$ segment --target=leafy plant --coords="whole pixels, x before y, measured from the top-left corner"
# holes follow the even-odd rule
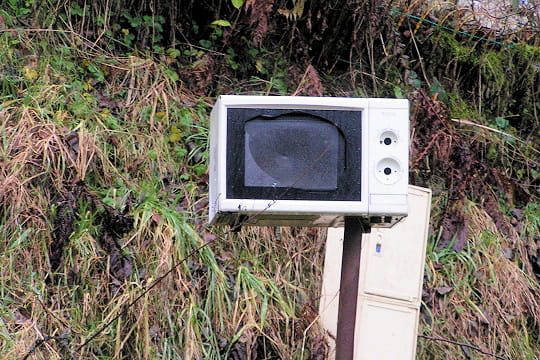
[[[32,9],[31,8],[35,1],[33,0],[7,0],[7,4],[9,8],[12,12],[14,17],[18,17],[27,15],[31,13]]]
[[[239,9],[243,6],[244,2],[244,0],[231,0],[232,5],[237,9]]]

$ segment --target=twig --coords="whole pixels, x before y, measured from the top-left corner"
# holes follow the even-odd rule
[[[452,340],[444,338],[431,336],[427,335],[419,334],[418,337],[424,338],[428,340],[445,342],[463,347],[469,348],[481,353],[485,355],[488,355],[501,360],[509,360],[509,359],[492,353],[484,350],[476,346],[470,344]]]
[[[503,131],[487,126],[479,124],[469,120],[461,119],[456,119],[452,118],[451,121],[456,122],[460,124],[468,125],[476,127],[496,133],[513,139],[523,144],[528,146],[532,150],[535,152],[540,154],[540,150],[538,150],[529,144],[525,141],[515,136]]]
[[[44,336],[42,337],[44,338],[35,340],[34,344],[21,360],[27,360],[38,348],[47,343],[51,341],[55,341],[60,344],[61,344],[62,348],[66,348],[64,343],[68,340],[68,337],[66,333],[64,333],[58,336]]]
[[[79,351],[87,345],[110,326],[113,322],[117,320],[122,316],[126,314],[128,310],[162,281],[169,275],[177,268],[197,253],[206,247],[211,246],[219,238],[217,237],[204,243],[200,246],[193,250],[182,259],[175,264],[168,270],[142,291],[137,297],[124,307],[124,309],[122,310],[110,320],[104,324],[97,330],[87,339],[83,343],[77,347],[73,353],[74,354]]]
[[[429,88],[431,88],[431,84],[427,76],[424,65],[424,62],[422,61],[423,57],[418,46],[414,35],[414,31],[412,29],[409,24],[409,30],[411,35],[411,39],[418,55],[418,59],[422,73],[427,84]]]

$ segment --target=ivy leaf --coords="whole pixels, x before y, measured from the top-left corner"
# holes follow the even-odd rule
[[[231,25],[231,23],[229,21],[225,20],[216,20],[211,23],[213,25],[215,25],[225,27],[230,27]]]
[[[178,81],[179,79],[179,75],[174,71],[170,69],[165,69],[164,72],[166,74],[174,81]]]
[[[506,119],[502,117],[496,117],[495,120],[496,125],[500,128],[502,129],[506,128],[509,124],[509,121]]]
[[[434,78],[432,82],[430,90],[430,94],[433,95],[438,94],[438,99],[444,102],[444,103],[448,103],[448,95],[443,86],[441,82],[436,78]]]
[[[394,89],[394,96],[397,98],[401,99],[405,98],[405,97],[401,88],[397,86],[395,86]]]
[[[171,58],[175,59],[181,55],[181,54],[180,50],[172,48],[170,48],[166,50],[166,52]]]
[[[194,168],[192,168],[196,175],[199,176],[203,175],[206,171],[207,167],[205,164],[197,164],[192,167]]]
[[[231,0],[233,6],[237,9],[238,9],[243,6],[244,1],[245,0]]]

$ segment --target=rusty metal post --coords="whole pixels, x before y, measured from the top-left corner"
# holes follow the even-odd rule
[[[359,272],[360,268],[361,246],[362,234],[369,232],[369,225],[364,224],[359,217],[345,217],[343,248],[341,271],[338,318],[336,341],[336,360],[353,360],[354,352],[355,324],[358,296]]]

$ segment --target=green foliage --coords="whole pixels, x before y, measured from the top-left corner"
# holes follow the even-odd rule
[[[534,279],[528,278],[517,280],[517,275],[523,273],[518,264],[511,262],[505,254],[499,234],[484,230],[459,254],[449,247],[443,249],[437,248],[437,241],[431,239],[428,243],[426,266],[426,281],[424,288],[429,289],[429,294],[423,295],[427,305],[432,311],[425,310],[422,324],[424,334],[447,337],[454,337],[458,330],[463,336],[462,342],[477,345],[488,337],[504,337],[510,346],[495,353],[510,358],[533,358],[539,354],[537,341],[530,339],[529,334],[532,330],[531,325],[520,321],[510,315],[530,302],[535,302],[525,291]],[[418,357],[425,357],[430,353],[440,353],[444,348],[443,344],[419,340]],[[438,309],[430,305],[438,297],[445,307]],[[461,359],[460,354],[448,353],[448,359]],[[509,296],[509,292],[515,293],[519,287],[525,292],[517,296]],[[512,342],[515,337],[524,338],[523,342]],[[479,224],[485,226],[489,224]]]
[[[137,43],[145,42],[148,40],[153,47],[154,51],[160,52],[161,47],[159,45],[163,39],[163,26],[165,22],[165,18],[160,15],[156,16],[142,15],[144,16],[134,15],[128,12],[122,12],[120,17],[127,21],[128,26],[122,27],[121,25],[117,25],[120,29],[120,31],[123,35],[123,42],[127,48],[132,48]]]
[[[7,51],[0,53],[0,71],[14,74],[3,79],[6,91],[0,99],[2,142],[0,153],[1,171],[12,171],[5,164],[13,162],[12,137],[25,131],[14,131],[12,127],[27,123],[30,129],[53,129],[52,138],[62,141],[48,146],[48,158],[35,162],[46,167],[30,181],[21,180],[25,206],[42,209],[43,218],[30,215],[31,221],[11,217],[23,216],[14,203],[3,202],[0,206],[0,249],[3,254],[1,279],[11,278],[2,285],[1,323],[13,324],[23,303],[54,303],[62,322],[51,319],[40,325],[39,333],[52,334],[70,328],[87,338],[97,332],[106,321],[118,315],[125,305],[175,264],[179,264],[177,271],[135,305],[84,348],[83,353],[98,357],[125,358],[174,357],[222,359],[226,350],[233,351],[237,339],[251,336],[271,339],[290,355],[302,344],[291,344],[287,351],[287,323],[295,314],[295,299],[300,283],[280,282],[277,269],[269,273],[263,265],[252,267],[260,258],[259,253],[237,248],[232,252],[226,236],[210,234],[201,224],[207,189],[201,180],[207,174],[209,101],[203,98],[195,103],[188,102],[189,95],[182,92],[168,65],[149,58],[113,58],[82,53],[71,46],[46,46],[32,61],[16,56],[13,35],[1,34]],[[76,216],[61,256],[61,267],[53,274],[47,262],[55,219],[62,215],[61,201],[78,175],[91,195],[80,197],[73,212]],[[133,230],[117,241],[127,274],[123,281],[111,276],[115,258],[105,244],[104,226],[111,215],[133,217]],[[0,352],[21,359],[40,335],[10,331],[3,324],[0,330]],[[54,275],[54,297],[49,295],[49,287],[37,273]],[[130,30],[148,28],[148,19],[140,17],[141,21],[131,18]],[[67,352],[74,351],[79,342],[78,335],[67,335]],[[178,49],[172,48],[163,53],[173,59],[183,56]],[[37,319],[47,314],[41,311],[24,313],[29,319]],[[36,78],[25,79],[24,65],[35,71]],[[216,241],[215,249],[200,247],[213,237]],[[47,348],[36,347],[36,354],[50,357]],[[233,265],[241,253],[245,262],[241,267]],[[67,140],[69,134],[78,134],[73,144]],[[74,4],[72,16],[82,16]],[[19,290],[27,294],[23,300],[16,295]],[[64,41],[61,34],[59,39],[52,36],[49,41]],[[30,226],[12,227],[20,221]],[[27,259],[23,266],[14,260]],[[275,256],[283,258],[285,250]],[[25,137],[29,142],[39,138]]]
[[[70,5],[69,10],[69,14],[73,16],[80,16],[78,17],[88,16],[89,14],[90,7],[87,5],[81,8],[79,4],[76,2],[71,2]]]
[[[440,81],[436,78],[432,78],[434,79],[431,82],[430,93],[432,96],[437,95],[437,99],[445,103],[449,103],[449,98],[447,93]]]
[[[225,20],[216,20],[212,22],[211,25],[214,25],[224,27],[230,27],[231,25],[231,23],[229,21]]]
[[[7,4],[13,15],[13,16],[18,17],[30,14],[32,11],[32,7],[35,1],[33,0],[7,0]]]
[[[244,0],[231,0],[232,5],[237,9],[240,9],[244,3]]]
[[[523,214],[525,220],[524,223],[525,225],[523,229],[522,228],[523,235],[536,236],[540,231],[540,204],[536,203],[531,203],[526,205]],[[539,173],[535,173],[535,177],[538,177]]]
[[[444,57],[449,56],[457,61],[470,63],[475,65],[478,61],[478,57],[476,49],[474,48],[475,43],[471,41],[459,41],[454,34],[444,30],[436,29],[436,35],[433,40],[438,52]],[[447,51],[446,55],[442,54]]]
[[[486,94],[487,96],[492,97],[509,96],[506,94],[502,93],[506,80],[506,76],[503,61],[503,54],[493,51],[489,51],[484,53],[483,53],[479,59],[479,63],[483,80],[491,93]]]
[[[498,129],[504,129],[509,126],[509,122],[507,119],[500,117],[496,117],[495,120],[495,124]]]
[[[248,53],[249,57],[250,69],[253,69],[257,75],[252,75],[250,81],[255,84],[261,83],[264,84],[264,91],[266,94],[273,93],[283,95],[288,94],[289,88],[289,73],[287,67],[287,61],[280,52],[271,52],[265,49],[250,49]]]
[[[457,92],[450,92],[448,98],[448,102],[450,114],[452,118],[461,119],[473,119],[477,117],[477,112],[473,109],[471,109],[471,105],[464,100]]]

